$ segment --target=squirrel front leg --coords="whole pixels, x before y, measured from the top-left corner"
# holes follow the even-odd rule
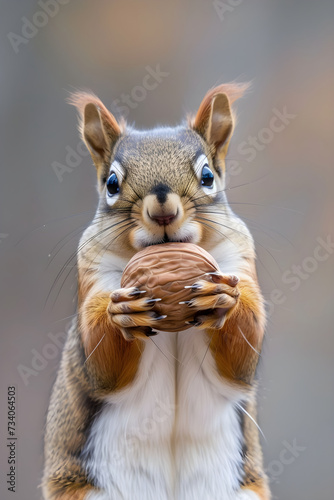
[[[144,347],[143,339],[155,334],[153,329],[161,317],[151,310],[154,306],[156,299],[144,298],[144,292],[134,287],[117,289],[112,292],[97,292],[93,286],[80,305],[80,327],[86,359],[87,368],[96,385],[96,389],[105,392],[109,392],[121,389],[132,382],[136,374]]]
[[[243,403],[243,431],[245,448],[244,461],[244,480],[237,498],[241,500],[249,500],[253,499],[270,500],[270,494],[267,478],[263,470],[261,449],[258,430],[253,421],[256,417],[255,393],[251,388],[261,349],[264,332],[265,318],[263,301],[256,278],[255,272],[247,272],[243,271],[239,277],[217,273],[211,274],[211,281],[202,280],[192,286],[193,296],[188,305],[196,310],[193,324],[206,332],[211,352],[216,364],[218,374],[232,383],[236,383],[249,390],[250,394],[247,402]]]
[[[193,298],[187,304],[195,311],[193,324],[202,330],[206,330],[210,341],[210,348],[216,363],[219,374],[231,381],[247,385],[251,383],[256,369],[263,338],[265,321],[262,297],[257,282],[253,276],[242,273],[240,277],[218,273],[210,273],[212,281],[204,280],[193,284],[192,289]]]

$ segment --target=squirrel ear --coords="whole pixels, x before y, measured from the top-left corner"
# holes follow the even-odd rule
[[[214,97],[211,106],[210,118],[208,121],[206,133],[206,139],[208,143],[214,146],[217,151],[224,145],[232,133],[233,127],[233,119],[228,98],[226,94],[219,93]]]
[[[219,153],[221,155],[226,154],[230,138],[232,134],[234,123],[234,116],[230,105],[237,99],[242,96],[245,91],[248,87],[248,84],[225,84],[214,88],[209,91],[204,98],[195,117],[190,120],[190,125],[196,132],[200,134],[213,149],[213,154]]]
[[[107,109],[99,99],[93,94],[83,92],[79,92],[71,95],[69,102],[78,109],[80,116],[80,130],[84,141],[88,149],[97,168],[109,160],[113,147],[123,131],[113,115]]]

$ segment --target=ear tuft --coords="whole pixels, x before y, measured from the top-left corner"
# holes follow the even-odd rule
[[[111,112],[109,112],[100,99],[92,93],[88,92],[75,92],[70,95],[68,102],[77,108],[80,118],[79,126],[83,139],[87,146],[90,152],[94,162],[97,166],[104,161],[106,161],[111,151],[113,146],[122,133],[124,133],[125,127],[124,121],[121,127]]]
[[[200,105],[196,115],[188,119],[189,126],[197,132],[216,150],[220,149],[224,145],[223,151],[226,153],[228,142],[233,130],[234,117],[231,105],[238,99],[243,96],[250,85],[246,83],[241,84],[233,83],[220,85],[208,91]]]
[[[230,103],[233,104],[237,99],[241,98],[250,87],[250,83],[240,83],[230,82],[232,83],[222,84],[209,90],[202,101],[197,113],[196,116],[191,116],[189,119],[189,125],[193,128],[195,128],[200,117],[201,116],[209,115],[210,111],[211,104],[214,97],[218,94],[226,94]]]

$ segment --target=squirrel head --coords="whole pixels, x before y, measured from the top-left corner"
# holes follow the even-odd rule
[[[142,131],[128,127],[124,122],[118,122],[97,97],[93,94],[81,92],[72,95],[70,101],[79,110],[81,134],[96,167],[100,202],[95,222],[100,231],[103,227],[105,243],[110,232],[110,248],[117,253],[130,256],[140,249],[149,245],[172,241],[191,242],[209,249],[219,238],[214,219],[213,207],[220,205],[226,207],[224,188],[225,159],[234,126],[234,116],[231,106],[236,99],[242,96],[248,85],[243,84],[226,84],[211,89],[205,96],[196,114],[188,119],[188,123],[172,128],[165,127]]]

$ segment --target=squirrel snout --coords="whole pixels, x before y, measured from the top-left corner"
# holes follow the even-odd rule
[[[142,210],[144,221],[149,225],[156,224],[162,227],[171,225],[173,223],[182,219],[183,213],[184,213],[180,197],[176,193],[168,192],[160,193],[151,194],[150,192],[144,199]]]
[[[151,219],[156,222],[161,226],[166,226],[172,223],[175,218],[176,218],[177,214],[161,215],[154,215],[148,214],[150,218]]]

